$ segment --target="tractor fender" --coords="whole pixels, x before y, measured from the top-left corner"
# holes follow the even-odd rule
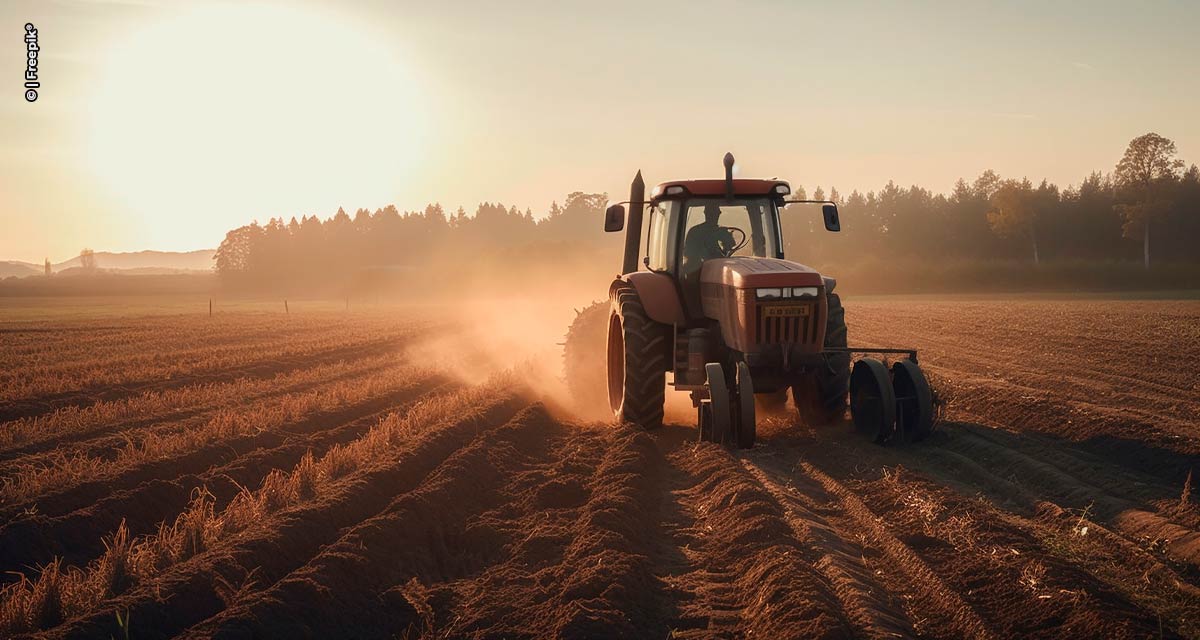
[[[836,286],[837,282],[836,278],[830,277],[823,277],[823,281],[825,289],[825,293],[828,294],[833,292]]]
[[[623,275],[616,282],[625,281],[634,287],[649,318],[657,322],[673,326],[685,324],[686,320],[675,282],[669,275],[652,272],[641,271]]]

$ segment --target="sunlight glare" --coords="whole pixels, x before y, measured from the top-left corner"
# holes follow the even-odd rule
[[[207,245],[220,240],[192,235],[211,231],[213,218],[227,221],[229,229],[256,219],[314,213],[329,216],[339,205],[379,207],[394,201],[404,187],[405,173],[415,163],[425,128],[411,72],[386,43],[327,14],[263,5],[211,5],[166,19],[117,43],[107,57],[99,90],[88,107],[90,166],[101,182],[128,206],[149,243]]]

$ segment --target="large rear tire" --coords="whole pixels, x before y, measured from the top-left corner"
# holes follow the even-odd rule
[[[669,350],[671,346],[669,327],[651,320],[646,313],[636,290],[627,283],[615,283],[610,292],[610,307],[608,327],[607,368],[609,405],[619,423],[630,423],[647,430],[661,427],[663,419],[665,396],[665,375]]]
[[[833,424],[843,419],[845,415],[850,376],[850,353],[826,353],[824,367],[792,387],[793,399],[802,420],[805,424],[815,427]],[[848,334],[845,319],[845,311],[838,294],[828,293],[827,298],[827,321],[824,348],[846,348],[848,344]]]

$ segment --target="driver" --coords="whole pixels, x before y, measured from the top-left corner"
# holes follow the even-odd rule
[[[700,305],[699,283],[702,262],[709,259],[725,257],[735,246],[732,232],[727,228],[719,225],[721,210],[718,204],[710,203],[704,207],[704,222],[693,227],[686,233],[683,250],[683,279],[685,298],[689,307],[697,310]]]
[[[698,270],[700,263],[707,259],[725,257],[727,252],[734,247],[733,235],[729,229],[718,225],[721,212],[720,206],[714,203],[705,205],[704,212],[704,221],[688,231],[684,244],[684,266],[686,271]]]

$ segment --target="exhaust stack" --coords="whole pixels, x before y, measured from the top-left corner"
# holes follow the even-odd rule
[[[727,152],[723,158],[723,162],[725,170],[725,178],[726,198],[732,200],[734,196],[733,174],[732,172],[735,161],[734,157],[731,152]]]
[[[626,239],[622,275],[638,271],[640,242],[642,225],[645,194],[645,185],[639,169],[631,185],[628,214],[626,228]]]

